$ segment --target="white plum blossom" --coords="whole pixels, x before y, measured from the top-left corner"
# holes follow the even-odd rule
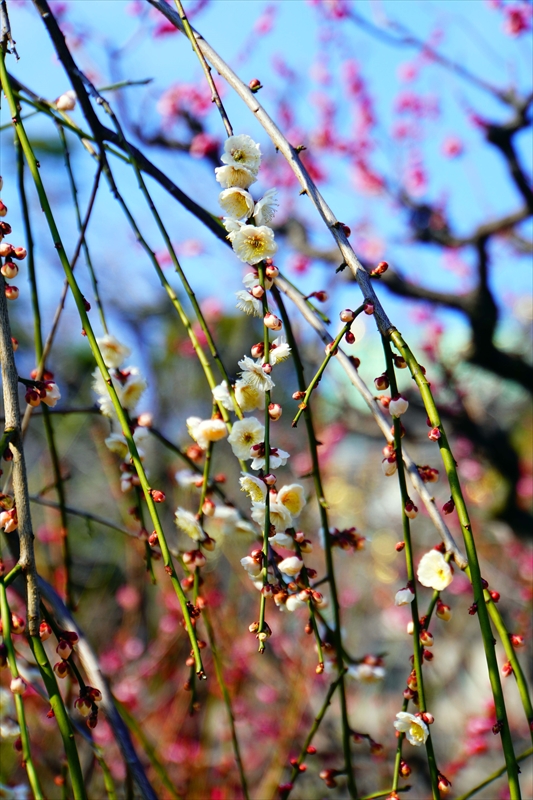
[[[276,213],[278,207],[277,194],[277,189],[274,188],[267,191],[261,200],[256,203],[253,213],[255,221],[258,226],[269,225]]]
[[[215,175],[216,179],[224,189],[235,187],[243,189],[248,189],[250,185],[257,180],[256,175],[245,167],[229,165],[215,168]]]
[[[241,487],[241,491],[243,491],[249,496],[253,503],[264,503],[266,498],[267,488],[263,480],[247,473],[242,473],[241,477],[239,480]]]
[[[414,746],[422,746],[426,741],[429,735],[429,730],[426,724],[421,718],[407,712],[397,712],[394,727],[401,733],[405,733],[407,739],[410,744]]]
[[[61,396],[59,388],[55,382],[51,381],[47,381],[44,386],[46,393],[45,397],[41,397],[41,402],[45,404],[49,407],[54,407],[57,403]]]
[[[290,455],[289,453],[278,448],[273,448],[270,453],[269,465],[270,469],[276,469],[281,466],[285,465]],[[255,470],[264,469],[265,467],[266,461],[264,456],[260,457],[255,457],[252,461],[251,468]]]
[[[289,550],[295,550],[296,545],[293,537],[283,532],[278,532],[273,536],[269,537],[269,541],[272,546],[277,546],[282,547]]]
[[[307,601],[301,598],[299,593],[289,595],[286,600],[285,607],[287,611],[292,612],[299,608],[305,607],[309,606],[308,605]]]
[[[348,667],[348,675],[363,683],[373,683],[384,679],[386,672],[383,666],[375,666],[364,662],[356,665],[352,665]]]
[[[240,310],[249,315],[255,316],[260,318],[263,317],[263,309],[261,301],[253,296],[249,291],[244,290],[240,290],[235,293],[238,301],[235,306]]]
[[[125,460],[129,452],[128,444],[124,435],[122,432],[113,432],[110,436],[105,439],[105,444],[110,451],[115,453]],[[136,428],[133,434],[133,438],[138,448],[139,455],[142,459],[144,455],[141,445],[145,442],[149,435],[147,430],[143,428]]]
[[[265,392],[257,388],[251,384],[241,379],[235,385],[235,397],[238,404],[242,411],[247,413],[257,409],[264,409],[265,403]]]
[[[395,596],[395,605],[399,606],[411,604],[415,596],[410,588],[405,588],[398,591]]]
[[[291,350],[290,346],[288,344],[284,335],[280,335],[271,343],[271,347],[269,355],[269,364],[274,365],[283,362],[290,356]]]
[[[225,217],[223,220],[223,224],[225,228],[228,232],[227,239],[231,242],[234,236],[240,229],[245,223],[233,218],[229,217]]]
[[[207,537],[195,515],[188,511],[180,507],[178,507],[175,513],[175,522],[178,528],[188,535],[192,539],[199,542],[205,541]]]
[[[241,375],[242,380],[257,389],[263,392],[270,391],[275,385],[271,377],[263,368],[263,364],[261,359],[255,360],[245,355],[238,363],[242,370]]]
[[[217,505],[213,516],[205,518],[205,523],[209,525],[209,534],[216,539],[218,535],[231,535],[236,533],[256,535],[256,529],[251,523],[243,519],[237,509],[231,506],[225,505]]]
[[[148,385],[137,367],[129,367],[121,371],[110,369],[110,376],[121,406],[129,411],[133,412]],[[108,387],[97,367],[93,373],[93,380],[92,389],[97,395],[97,401],[102,414],[111,417],[115,416],[114,407],[108,392]]]
[[[257,272],[248,272],[243,276],[242,283],[247,287],[245,288],[251,289],[255,286],[259,285],[259,278]],[[265,275],[264,282],[265,289],[270,289],[274,281],[266,276]]]
[[[247,460],[251,458],[250,449],[253,445],[259,444],[264,441],[265,428],[254,416],[235,422],[228,440],[236,457],[241,460]]]
[[[212,394],[214,399],[218,404],[222,406],[228,410],[232,411],[234,407],[229,391],[227,381],[224,380],[219,384],[212,389]]]
[[[227,430],[226,425],[222,419],[213,419],[203,420],[198,417],[189,417],[186,422],[187,427],[189,434],[198,444],[202,449],[207,450],[210,442],[218,441],[227,436]]]
[[[433,549],[422,556],[418,566],[417,575],[419,581],[423,586],[434,589],[436,591],[442,591],[453,581],[453,575],[451,567],[440,551]]]
[[[278,564],[278,568],[282,574],[292,577],[297,576],[300,572],[304,564],[302,559],[295,555],[296,556],[290,556],[284,559]]]
[[[283,504],[288,510],[292,516],[298,516],[301,512],[306,502],[304,495],[304,490],[302,486],[298,484],[291,484],[282,487],[279,491],[277,497],[277,502]]]
[[[231,240],[232,246],[238,258],[242,261],[252,265],[256,264],[268,257],[272,257],[277,251],[277,247],[272,229],[266,226],[243,225],[234,235]]]
[[[220,160],[225,164],[240,167],[245,167],[253,173],[257,175],[261,162],[261,152],[260,145],[253,140],[249,135],[243,134],[230,136],[224,143],[224,152]]]
[[[126,381],[120,386],[119,397],[122,406],[129,411],[133,411],[138,403],[147,386],[145,379],[140,374],[138,367],[130,367],[121,374],[126,374]]]
[[[199,474],[187,469],[177,470],[174,477],[177,485],[181,487],[186,488],[196,485],[196,482],[202,477]]]
[[[240,562],[243,567],[250,576],[256,578],[260,576],[262,568],[260,563],[256,561],[250,556],[246,556],[241,559]]]
[[[219,202],[222,207],[229,217],[236,219],[248,219],[252,214],[254,210],[254,201],[250,193],[244,189],[233,187],[222,191],[219,196]]]
[[[274,526],[277,531],[283,532],[288,528],[292,526],[292,518],[290,513],[286,507],[280,503],[274,501],[269,503],[270,520],[270,524]],[[265,517],[265,512],[266,506],[264,502],[254,502],[252,508],[251,517],[258,525],[263,526]]]
[[[131,355],[131,350],[120,342],[117,338],[110,334],[106,334],[102,337],[96,339],[97,343],[100,349],[104,362],[108,368],[116,368],[120,367],[124,360]]]

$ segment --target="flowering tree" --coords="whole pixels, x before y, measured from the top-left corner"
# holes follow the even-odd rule
[[[3,201],[0,206],[0,346],[4,400],[1,578],[0,797],[206,798],[331,797],[377,798],[461,796],[530,797],[533,716],[526,671],[517,654],[529,636],[531,601],[531,463],[526,460],[532,368],[522,337],[531,318],[520,272],[531,250],[532,189],[525,165],[532,96],[516,65],[512,83],[497,83],[445,53],[442,27],[420,36],[396,18],[373,17],[366,5],[334,0],[290,5],[319,31],[309,87],[286,58],[274,56],[271,75],[242,79],[252,49],[273,38],[281,4],[263,6],[232,66],[201,34],[212,4],[153,1],[103,6],[126,30],[78,16],[89,4],[2,1],[1,85],[5,100]],[[447,97],[418,90],[425,76],[454,76],[466,135],[448,133],[438,144],[445,163],[477,164],[463,139],[474,136],[500,159],[492,214],[482,217],[444,188],[431,146]],[[362,59],[353,59],[353,42],[373,41],[392,53],[409,47],[414,59],[399,65],[400,85],[389,120]],[[158,92],[127,61],[143,47],[175,49],[196,77],[189,82],[166,60]],[[524,44],[531,29],[531,4],[491,2],[483,13],[503,26],[498,36]],[[23,73],[27,34],[52,49],[64,90],[45,96],[35,58]],[[502,283],[497,263],[513,259],[513,280]],[[13,285],[21,266],[29,279],[23,289]],[[186,190],[172,179],[178,158]],[[341,222],[321,192],[342,206]],[[133,106],[125,92],[147,92]]]

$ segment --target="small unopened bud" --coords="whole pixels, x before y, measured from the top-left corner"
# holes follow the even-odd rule
[[[150,492],[152,499],[155,503],[161,503],[165,501],[166,497],[165,493],[160,490],[154,489],[153,488]]]
[[[0,241],[0,257],[9,258],[13,257],[14,252],[15,248],[10,244],[6,242]]]
[[[249,632],[251,633],[255,633],[258,631],[259,627],[259,623],[258,622],[254,622],[249,625]]]
[[[334,346],[334,342],[331,342],[326,345],[325,350],[326,354],[329,355],[333,356],[337,355],[338,351],[338,348]]]
[[[351,230],[349,226],[343,223],[339,223],[339,226],[342,231],[348,239],[351,235]]]
[[[198,444],[194,444],[189,446],[186,450],[186,454],[192,461],[196,463],[202,460],[205,454],[205,452]]]
[[[468,611],[469,615],[476,615],[478,610],[477,603],[473,603],[469,608]]]
[[[408,764],[403,760],[401,760],[399,768],[399,772],[400,776],[405,778],[409,777],[412,771]]]
[[[25,395],[25,400],[27,404],[33,407],[37,407],[40,405],[41,399],[39,392],[34,389],[28,389]]]
[[[210,498],[206,498],[202,506],[202,513],[208,517],[212,517],[215,513],[216,506],[214,502]]]
[[[429,431],[428,436],[428,438],[432,441],[438,441],[441,437],[441,433],[438,427],[434,427]]]
[[[511,634],[509,638],[512,645],[515,649],[522,648],[525,644],[525,640],[523,635]]]
[[[271,330],[276,331],[281,330],[282,326],[281,320],[275,315],[271,313],[267,313],[264,318],[264,325]]]
[[[268,409],[269,418],[273,421],[279,420],[282,415],[282,408],[280,404],[276,403],[270,403]]]
[[[355,314],[353,310],[349,309],[343,309],[345,310],[341,311],[339,315],[341,322],[345,323],[349,323],[353,321],[355,318]]]
[[[6,216],[8,212],[8,209],[6,205],[0,199],[0,218],[2,218]]]
[[[449,497],[451,498],[442,506],[442,510],[445,515],[450,515],[448,514],[454,513],[453,512],[455,508],[455,504],[453,498]]]
[[[375,310],[374,304],[372,302],[368,301],[364,303],[364,307],[363,310],[365,314],[369,315],[373,315]]]
[[[438,775],[438,788],[441,794],[448,794],[451,788],[452,784],[443,774],[439,772]]]
[[[389,387],[389,380],[387,375],[384,372],[383,374],[374,379],[374,384],[377,390],[382,391]]]
[[[277,480],[276,475],[272,473],[269,473],[263,477],[263,480],[267,486],[274,486]]]
[[[148,542],[150,546],[153,546],[157,544],[158,540],[158,535],[157,531],[153,531],[149,536],[148,538]]]
[[[415,519],[418,514],[418,507],[410,500],[406,502],[404,509],[406,516],[410,519]]]
[[[382,459],[382,469],[385,476],[389,477],[393,475],[397,470],[397,460],[395,455]]]
[[[10,691],[14,694],[22,695],[27,687],[26,682],[19,676],[12,678],[10,685]]]
[[[262,85],[259,79],[255,78],[249,81],[249,88],[254,95],[257,92],[262,88]]]
[[[303,391],[297,391],[292,394],[292,399],[296,400],[300,400],[305,397],[305,392]]]
[[[72,90],[68,90],[57,99],[55,103],[56,109],[60,111],[72,111],[75,107],[77,98],[76,93]]]
[[[261,358],[264,354],[264,345],[262,342],[258,342],[260,343],[254,344],[251,348],[251,353],[252,357],[257,358]]]
[[[65,639],[60,639],[58,645],[56,649],[57,654],[63,659],[68,659],[68,658],[72,652],[72,649],[69,643]]]
[[[271,374],[272,370],[272,365],[269,363],[264,363],[262,366],[263,371],[268,375]]]
[[[19,289],[15,286],[10,285],[6,285],[5,288],[5,295],[6,299],[11,300],[16,300],[19,296]]]
[[[25,259],[27,255],[27,249],[21,246],[13,248],[13,252],[11,253],[12,257],[18,260],[23,260]]]
[[[423,659],[428,662],[433,660],[434,656],[434,654],[431,650],[427,649],[423,649],[422,656],[423,654]]]
[[[396,368],[400,369],[404,369],[408,366],[403,356],[399,355],[393,355],[394,365],[395,363]]]
[[[40,623],[39,632],[39,636],[42,641],[46,641],[52,634],[52,629],[50,625],[45,621]]]
[[[355,336],[351,331],[347,331],[345,335],[345,341],[349,344],[354,344],[356,340]]]
[[[405,547],[405,543],[404,541],[400,541],[396,543],[395,548],[396,551],[399,552],[403,551]]]
[[[18,341],[15,337],[11,337],[12,347],[13,347],[13,351],[16,352],[19,346],[19,342]]]
[[[370,273],[370,275],[374,277],[379,276],[385,273],[387,270],[389,266],[387,262],[383,261],[382,261],[378,263],[378,264]]]
[[[257,298],[255,299],[260,299],[264,296],[265,292],[264,288],[259,285],[257,285],[253,287],[250,291],[253,297]]]
[[[25,622],[23,618],[18,615],[13,613],[11,616],[11,628],[13,634],[20,634],[24,632],[25,628]]]
[[[19,271],[18,266],[14,262],[8,261],[1,266],[0,270],[1,274],[7,279],[12,279],[16,277]]]
[[[409,407],[409,403],[402,395],[397,395],[393,398],[392,398],[389,404],[389,411],[392,417],[399,417],[407,411]]]
[[[508,677],[513,674],[513,668],[510,662],[508,661],[503,664],[501,669],[501,673],[503,677]]]
[[[437,601],[436,613],[437,617],[445,621],[449,621],[452,615],[452,611],[449,605],[445,604],[441,600]]]
[[[270,279],[274,279],[279,276],[279,269],[272,263],[268,264],[267,262],[265,269],[265,275]]]
[[[500,599],[500,593],[494,590],[490,590],[489,593],[493,602],[498,603]]]

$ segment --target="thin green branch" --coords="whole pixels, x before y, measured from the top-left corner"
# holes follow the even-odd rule
[[[447,437],[428,382],[416,359],[401,335],[396,329],[391,329],[390,339],[404,359],[419,389],[431,425],[438,433],[438,444],[449,482],[451,494],[454,501],[462,531],[473,589],[475,607],[479,621],[491,686],[506,764],[511,800],[519,800],[521,794],[518,776],[518,767],[515,756],[496,656],[495,645],[484,595],[481,573],[471,524],[462,492],[455,462]]]
[[[484,788],[489,785],[503,775],[507,771],[507,766],[505,765],[493,773],[486,779],[466,793],[460,796],[455,800],[468,800]],[[531,747],[516,757],[516,761],[520,762],[524,760],[528,757],[533,754],[533,747]]]
[[[268,637],[270,630],[266,624],[265,618],[266,610],[266,587],[268,583],[269,551],[270,521],[270,485],[266,484],[265,507],[265,513],[263,529],[262,560],[262,578],[263,590],[261,594],[259,624],[257,635],[259,642],[259,652],[263,653],[265,649],[265,642]],[[265,460],[264,471],[265,476],[270,473],[270,421],[269,408],[271,400],[270,390],[265,392],[264,455]],[[264,292],[262,298],[263,318],[269,313],[268,303],[265,282],[265,265],[263,261],[258,264],[258,273],[259,283]],[[263,325],[264,364],[270,364],[270,343],[269,328]]]

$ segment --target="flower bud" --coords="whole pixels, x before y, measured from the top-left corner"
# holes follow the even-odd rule
[[[500,599],[500,593],[494,590],[490,590],[489,593],[493,602],[498,603]]]
[[[0,200],[0,218],[2,218],[6,216],[8,212],[8,209],[3,202],[3,201]]]
[[[18,350],[19,344],[18,340],[14,337],[11,337],[11,340],[14,353],[15,352]]]
[[[264,363],[262,366],[263,371],[268,375],[271,374],[272,370],[272,365],[269,363]]]
[[[10,685],[10,689],[13,694],[23,695],[27,685],[24,680],[20,676],[12,678]]]
[[[389,380],[387,374],[383,373],[382,375],[374,379],[374,384],[377,390],[382,391],[389,387]]]
[[[47,622],[43,621],[40,625],[39,630],[39,636],[42,641],[46,641],[52,634],[52,628]]]
[[[292,399],[296,400],[300,400],[305,397],[305,391],[297,391],[292,394]]]
[[[401,552],[404,550],[405,546],[405,542],[404,541],[400,541],[395,544],[395,549],[397,552]]]
[[[438,788],[441,794],[448,794],[451,788],[452,784],[443,774],[439,772],[438,775]]]
[[[148,542],[150,546],[155,546],[158,542],[158,534],[155,530],[149,536],[148,538]]]
[[[259,79],[255,78],[249,81],[249,88],[254,95],[257,92],[262,88],[262,85]]]
[[[206,498],[202,506],[202,513],[208,517],[212,517],[215,513],[216,506],[214,502],[210,498]]]
[[[276,331],[280,330],[282,327],[282,323],[280,319],[275,315],[271,313],[267,313],[264,318],[264,325],[271,330]]]
[[[137,423],[138,427],[151,428],[153,423],[153,415],[149,412],[144,412],[137,417]]]
[[[441,433],[438,427],[434,427],[429,431],[428,436],[428,438],[432,441],[438,441],[441,437]]]
[[[256,358],[260,358],[263,357],[264,353],[264,346],[263,342],[261,342],[254,344],[251,348],[251,353],[252,357]]]
[[[339,223],[339,227],[347,238],[349,238],[351,234],[351,230],[349,226],[343,223]]]
[[[449,621],[452,615],[452,611],[449,605],[443,603],[442,601],[438,600],[437,602],[436,613],[437,617],[445,621]]]
[[[389,266],[387,262],[383,261],[382,261],[378,263],[378,264],[370,273],[371,276],[374,277],[380,276],[386,272]]]
[[[353,310],[349,309],[343,309],[345,310],[341,311],[339,315],[341,322],[345,323],[349,323],[354,321],[355,317],[355,314]]]
[[[18,267],[15,263],[10,261],[6,261],[0,269],[1,274],[7,279],[12,279],[16,277],[19,271]]]
[[[80,696],[75,700],[74,705],[77,709],[84,717],[88,717],[92,712],[92,704],[89,698]]]
[[[349,344],[354,344],[356,340],[355,336],[351,331],[347,331],[345,335],[345,341]]]
[[[403,356],[399,355],[393,355],[394,365],[395,363],[396,368],[400,369],[404,369],[408,366]]]
[[[56,109],[60,111],[69,111],[74,110],[76,103],[76,93],[72,90],[68,90],[63,94],[56,100],[55,105]]]
[[[279,276],[279,269],[275,265],[271,263],[269,265],[267,262],[265,269],[265,276],[272,280]]]
[[[16,300],[19,296],[19,290],[17,287],[10,285],[6,285],[5,288],[5,295],[6,299],[11,300]]]
[[[259,285],[255,285],[257,286],[253,286],[250,292],[255,299],[260,299],[264,296],[265,292],[264,288]]]
[[[63,639],[60,639],[57,647],[56,652],[61,658],[65,660],[69,658],[70,654],[72,653],[72,649],[69,642]]]
[[[12,245],[6,242],[0,242],[0,257],[9,258],[13,257],[15,249]]]
[[[269,473],[263,477],[263,479],[264,483],[268,486],[274,486],[277,480],[276,475],[272,473]]]
[[[445,515],[452,514],[455,508],[455,504],[453,498],[450,497],[449,501],[448,501],[442,506],[442,510]]]
[[[399,773],[401,777],[405,778],[409,777],[412,771],[408,764],[403,760],[401,760],[399,768]]]
[[[420,632],[420,638],[419,636],[420,644],[424,647],[432,647],[434,643],[434,639],[432,635],[428,630],[422,629]]]
[[[27,252],[26,248],[22,247],[17,247],[13,248],[13,252],[11,253],[12,257],[18,260],[23,260],[27,257]]]
[[[282,415],[282,406],[278,403],[270,403],[268,409],[269,418],[273,421],[279,420]]]
[[[504,678],[509,676],[513,674],[513,668],[510,662],[506,661],[502,666],[501,671],[501,673]]]
[[[363,312],[368,315],[373,315],[375,310],[374,304],[372,302],[368,301],[364,303]]]
[[[27,404],[33,407],[38,407],[41,402],[41,398],[39,393],[34,389],[28,389],[25,395],[25,399]]]
[[[165,493],[160,490],[154,489],[153,488],[150,492],[152,498],[154,503],[161,503],[165,501],[166,497]]]
[[[397,470],[397,460],[395,455],[390,457],[382,459],[382,469],[385,476],[392,476]]]
[[[525,640],[523,635],[511,634],[509,638],[512,645],[515,649],[524,647],[525,643]]]
[[[11,614],[11,628],[13,634],[22,634],[25,629],[25,622],[23,618],[16,614]]]
[[[397,395],[393,398],[392,398],[389,404],[389,410],[390,414],[394,417],[398,417],[405,413],[409,407],[409,403],[402,395]]]
[[[404,510],[406,515],[409,519],[415,519],[418,514],[418,507],[410,500],[406,502]]]

